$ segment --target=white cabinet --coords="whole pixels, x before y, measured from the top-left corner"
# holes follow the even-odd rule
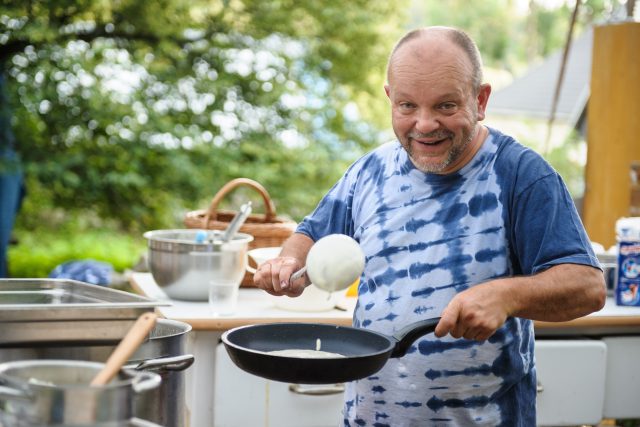
[[[607,337],[602,339],[607,347],[607,366],[604,411],[604,417],[621,419],[628,418],[640,418],[640,337],[633,336],[625,337]]]
[[[343,395],[341,389],[333,386],[300,386],[292,391],[289,384],[266,380],[247,373],[236,367],[230,359],[222,344],[217,346],[216,353],[214,404],[214,427],[245,427],[249,426],[280,427],[334,427],[341,425],[342,415]],[[300,394],[303,393],[320,393],[325,390],[332,393],[327,395]]]
[[[537,408],[537,421],[540,426],[559,426],[589,424],[598,424],[603,417],[606,362],[607,364],[607,348],[604,342],[597,340],[536,340],[535,347],[538,383]]]
[[[217,346],[216,353],[214,407],[214,427],[240,427],[253,426],[276,427],[334,427],[341,424],[342,392],[328,395],[306,395],[290,390],[290,384],[270,381],[247,373],[234,366],[222,344]],[[539,426],[564,426],[586,424],[597,424],[602,420],[605,397],[605,375],[607,364],[607,344],[598,340],[542,340],[535,343],[538,382],[537,415]],[[637,391],[626,396],[626,400],[617,399],[608,406],[617,416],[621,414],[621,407],[627,407],[631,410],[638,410],[640,405],[626,403],[640,395],[640,379],[637,372],[634,376],[629,376],[628,386]],[[611,338],[612,341],[634,339],[639,349],[628,354],[626,350],[616,357],[624,358],[627,367],[633,357],[640,354],[640,338]],[[328,386],[300,386],[310,392],[324,390]],[[625,383],[616,378],[615,384]]]

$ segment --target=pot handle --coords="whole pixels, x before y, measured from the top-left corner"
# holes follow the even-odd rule
[[[329,396],[333,394],[337,394],[344,393],[344,384],[340,383],[338,384],[323,385],[317,386],[312,385],[294,384],[289,384],[289,391],[292,393],[301,394],[305,396]]]
[[[149,372],[141,371],[143,372],[136,372],[136,376],[133,380],[132,384],[132,388],[135,393],[140,393],[149,390],[154,389],[159,386],[161,382],[161,378],[158,374]]]
[[[0,385],[0,399],[11,400],[31,400],[31,395],[27,392],[23,390],[11,388],[6,386]]]
[[[246,259],[245,260],[245,270],[250,273],[253,274],[254,274],[257,272],[257,268],[254,268],[249,265],[249,256],[248,251],[245,255]],[[258,263],[256,263],[256,266],[258,266]]]
[[[194,356],[190,354],[183,355],[172,357],[161,358],[145,360],[135,365],[129,365],[126,367],[140,371],[143,370],[182,371],[190,367],[194,361]]]
[[[408,325],[392,336],[397,342],[390,356],[392,358],[405,356],[406,352],[416,339],[434,331],[441,318],[439,317],[435,317],[429,319],[418,321]]]
[[[293,393],[302,395],[311,396],[325,396],[329,395],[340,394],[345,391],[345,387],[343,383],[336,384],[330,385],[315,386],[296,384],[289,384],[289,391]]]
[[[250,273],[254,275],[257,271],[257,269],[250,266],[249,263],[249,257],[248,253],[244,256],[246,256],[245,265],[245,270]],[[257,263],[256,264],[257,266]]]
[[[129,420],[129,424],[134,427],[158,427],[158,424],[153,423],[139,418],[132,418]]]

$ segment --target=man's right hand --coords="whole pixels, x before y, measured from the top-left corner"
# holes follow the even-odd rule
[[[286,295],[290,297],[294,297],[299,296],[307,285],[307,278],[306,273],[294,281],[290,282],[290,276],[304,266],[296,257],[280,257],[266,261],[259,266],[254,276],[254,284],[258,287],[275,296]]]
[[[291,275],[303,267],[308,253],[314,242],[308,236],[298,233],[293,233],[282,246],[282,250],[278,257],[264,262],[258,267],[257,271],[254,275],[254,284],[258,287],[275,296],[286,295],[290,297],[294,297],[299,296],[310,282],[306,274],[296,280],[290,282]]]

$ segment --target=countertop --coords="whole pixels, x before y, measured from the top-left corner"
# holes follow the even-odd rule
[[[207,302],[194,302],[174,300],[167,297],[165,293],[157,286],[150,273],[133,273],[130,280],[132,286],[137,293],[152,299],[170,303],[170,306],[156,308],[163,317],[189,323],[194,330],[213,331],[224,331],[228,329],[249,324],[280,322],[302,322],[327,323],[350,326],[352,318],[352,311],[355,306],[355,297],[339,296],[337,304],[342,309],[335,309],[319,312],[306,312],[287,310],[277,307],[274,303],[274,298],[261,290],[253,288],[240,288],[237,313],[227,316],[212,316]],[[565,322],[550,322],[534,321],[536,335],[544,336],[567,335],[583,335],[640,334],[640,307],[631,307],[617,306],[612,298],[607,298],[605,306],[602,310],[584,317]]]
[[[182,321],[190,324],[194,330],[223,331],[236,327],[251,324],[282,322],[300,322],[337,324],[351,327],[352,321],[352,312],[356,302],[354,297],[339,297],[336,304],[342,308],[317,312],[295,311],[278,308],[275,304],[275,298],[289,298],[285,297],[274,297],[257,288],[240,288],[237,310],[233,315],[223,316],[213,316],[207,302],[195,302],[170,299],[155,282],[150,273],[134,273],[129,281],[137,293],[152,299],[172,304],[171,306],[159,307],[155,310],[165,318]]]

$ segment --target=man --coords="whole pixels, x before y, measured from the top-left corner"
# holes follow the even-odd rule
[[[7,106],[5,77],[0,72],[0,278],[9,277],[7,258],[8,248],[16,215],[20,208],[24,193],[24,180],[21,162],[19,157],[15,150],[15,138],[11,126],[11,114]]]
[[[304,265],[306,254],[315,241],[331,232],[354,236],[367,256],[354,315],[354,326],[392,334],[408,324],[426,318],[441,316],[434,334],[419,338],[402,358],[392,359],[374,376],[348,384],[345,394],[344,426],[535,426],[536,377],[533,357],[534,339],[532,320],[566,321],[600,309],[605,301],[604,277],[562,179],[540,156],[497,131],[481,125],[491,90],[489,84],[482,84],[481,62],[477,47],[465,33],[451,28],[432,27],[410,32],[398,42],[389,59],[385,90],[391,103],[392,125],[398,140],[387,143],[355,162],[285,244],[279,258],[263,263],[254,277],[256,285],[275,295],[299,296],[306,284],[302,278],[289,284],[290,274]]]

